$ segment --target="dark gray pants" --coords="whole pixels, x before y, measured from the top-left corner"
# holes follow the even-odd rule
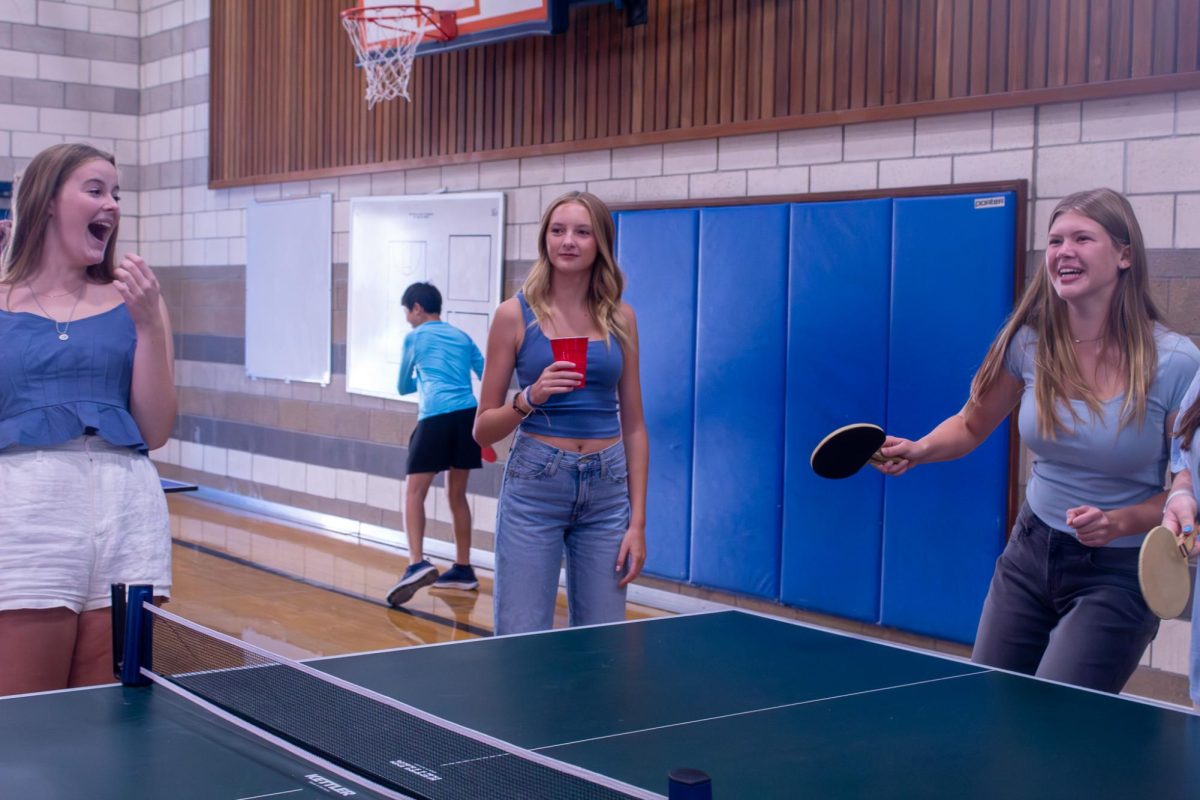
[[[981,617],[971,660],[978,663],[1108,692],[1120,692],[1158,630],[1159,620],[1145,605],[1137,580],[1138,548],[1090,548],[1065,533],[1051,529],[1024,506],[996,566]]]

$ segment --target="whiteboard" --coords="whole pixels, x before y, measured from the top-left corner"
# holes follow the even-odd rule
[[[416,393],[401,397],[396,390],[404,338],[411,330],[400,301],[408,285],[424,280],[436,286],[444,298],[441,319],[467,332],[483,353],[493,312],[501,300],[504,220],[504,194],[500,192],[357,198],[351,200],[347,327],[347,392],[417,402]]]
[[[250,201],[246,213],[246,275],[245,370],[249,377],[311,382],[328,385],[331,374],[332,323],[332,195],[326,193],[317,197],[270,202]]]

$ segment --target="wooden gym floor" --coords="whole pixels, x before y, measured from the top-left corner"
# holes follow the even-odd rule
[[[366,545],[184,496],[171,495],[169,501],[174,549],[174,585],[168,610],[201,624],[293,659],[369,651],[491,635],[492,625],[492,582],[490,572],[479,570],[479,591],[422,590],[401,610],[392,609],[382,600],[407,565],[407,558],[388,548]],[[630,604],[626,615],[631,618],[662,615],[667,612]],[[566,610],[560,590],[555,627],[566,626]]]

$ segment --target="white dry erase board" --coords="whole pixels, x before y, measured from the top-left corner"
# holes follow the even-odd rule
[[[246,277],[245,370],[249,377],[329,384],[331,372],[332,320],[332,195],[325,194],[317,197],[268,202],[250,201],[246,211]]]
[[[425,281],[434,284],[443,296],[442,320],[466,331],[484,353],[490,320],[501,298],[504,220],[504,194],[500,192],[360,198],[351,200],[347,338],[347,392],[398,399],[396,388],[404,338],[410,330],[401,301],[404,290],[414,282]],[[401,398],[415,403],[416,394]]]

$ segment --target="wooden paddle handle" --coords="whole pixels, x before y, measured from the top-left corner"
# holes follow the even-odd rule
[[[1191,533],[1182,536],[1178,545],[1181,555],[1186,559],[1190,557],[1190,554],[1193,543],[1197,535],[1197,530],[1193,529]]]

